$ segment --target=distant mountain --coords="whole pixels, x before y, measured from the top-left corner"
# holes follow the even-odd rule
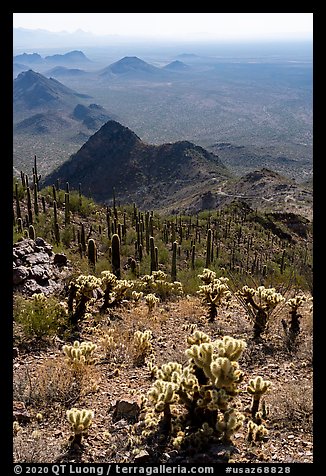
[[[30,67],[24,64],[18,63],[13,63],[13,74],[14,78],[20,73],[24,71],[27,71]]]
[[[181,61],[177,60],[174,61],[164,66],[163,69],[171,71],[185,71],[190,69],[190,66]]]
[[[58,114],[54,112],[48,112],[46,113],[39,113],[32,116],[17,123],[14,127],[14,133],[20,133],[27,134],[35,136],[36,135],[51,134],[72,127],[68,120]]]
[[[75,63],[89,63],[92,61],[81,51],[76,50],[63,54],[58,54],[47,56],[44,58],[47,63],[53,63],[58,64],[69,65]]]
[[[41,74],[37,73],[32,70],[28,70],[19,74],[14,81],[13,90],[13,98],[14,112],[22,113],[28,111],[39,109],[45,110],[50,109],[60,110],[70,108],[77,104],[79,98],[88,98],[89,96],[79,93],[65,86],[58,81],[52,78],[47,78]]]
[[[29,53],[22,53],[24,54],[17,55],[13,57],[14,62],[18,63],[22,63],[30,65],[33,64],[39,64],[44,62],[44,59],[37,53],[27,54]]]
[[[121,75],[136,76],[140,74],[151,74],[160,73],[160,69],[142,60],[135,56],[131,57],[125,57],[103,69],[100,73],[101,77]]]
[[[75,68],[68,68],[64,66],[56,66],[45,72],[46,76],[61,77],[65,77],[69,76],[78,77],[87,76],[89,73],[81,69]]]
[[[74,109],[72,116],[75,119],[82,122],[82,124],[91,130],[96,130],[100,128],[104,123],[114,118],[108,113],[103,107],[96,104],[90,104],[89,106],[85,106],[79,103]]]
[[[220,183],[230,176],[227,169],[217,156],[190,142],[184,141],[159,145],[149,145],[142,141],[134,132],[115,121],[109,121],[85,143],[77,153],[72,155],[69,160],[45,178],[43,185],[50,185],[58,179],[64,182],[68,181],[72,188],[78,188],[78,184],[82,183],[83,189],[96,199],[103,202],[109,201],[112,197],[112,190],[115,186],[117,197],[121,203],[130,203],[134,200],[139,206],[157,208],[176,205],[176,196],[193,196],[206,186],[207,181],[214,179],[216,183]]]

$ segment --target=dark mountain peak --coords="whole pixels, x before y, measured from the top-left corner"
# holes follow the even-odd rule
[[[212,180],[218,184],[231,175],[217,156],[188,141],[183,141],[158,145],[145,144],[133,131],[113,120],[109,120],[64,164],[45,178],[43,185],[53,184],[57,179],[70,182],[72,188],[77,188],[80,182],[95,199],[104,202],[111,199],[112,187],[116,187],[116,193],[121,203],[131,203],[135,200],[140,206],[158,208],[163,205],[170,205],[179,201],[184,193],[187,200],[197,194],[201,189],[205,189]]]
[[[120,143],[120,146],[133,144],[137,142],[141,142],[141,139],[131,130],[127,127],[114,120],[108,120],[90,139],[90,141],[93,137],[95,142],[100,141],[113,143]]]

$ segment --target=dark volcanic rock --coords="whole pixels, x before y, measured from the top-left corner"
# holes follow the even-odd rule
[[[54,255],[51,245],[45,242],[42,238],[38,237],[34,241],[30,239],[25,239],[14,244],[13,249],[13,277],[14,291],[18,291],[24,294],[31,295],[35,293],[43,293],[47,295],[60,292],[63,287],[63,278],[69,274],[69,264],[67,258],[63,253]]]

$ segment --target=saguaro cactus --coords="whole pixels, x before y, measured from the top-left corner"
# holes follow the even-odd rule
[[[212,231],[209,227],[207,234],[207,238],[206,257],[206,268],[210,268],[209,267],[211,263],[211,259],[212,241]]]
[[[16,208],[16,212],[17,218],[21,218],[21,212],[19,200],[18,189],[18,185],[19,184],[15,183],[15,192]]]
[[[172,261],[171,274],[171,278],[172,282],[176,281],[177,279],[177,242],[175,241],[173,242],[172,253]]]
[[[121,278],[120,259],[120,239],[118,235],[113,233],[111,245],[112,251],[112,256],[111,260],[112,264],[112,273],[119,279]]]
[[[96,244],[94,240],[95,239],[89,239],[88,242],[88,260],[91,267],[95,270],[96,260],[97,249],[96,248]]]
[[[150,274],[154,273],[152,272],[157,270],[156,256],[154,243],[154,238],[151,236],[149,240],[150,252]]]
[[[29,238],[33,240],[35,240],[35,230],[33,225],[29,225],[28,232]]]

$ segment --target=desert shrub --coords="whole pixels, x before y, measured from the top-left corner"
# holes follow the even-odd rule
[[[14,305],[13,312],[15,322],[21,327],[26,338],[31,339],[37,339],[54,336],[62,326],[66,325],[67,319],[67,309],[65,304],[61,302],[55,297],[47,297],[42,293],[38,294],[34,294],[31,298],[26,298],[21,295],[16,295],[14,299]]]

